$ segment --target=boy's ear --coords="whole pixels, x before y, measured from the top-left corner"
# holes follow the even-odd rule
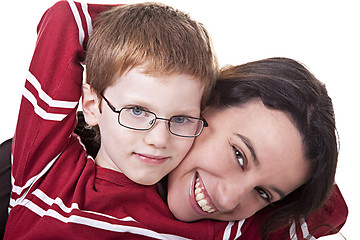
[[[98,123],[97,115],[99,114],[99,110],[98,99],[96,94],[91,88],[89,84],[85,83],[82,87],[82,93],[83,91],[82,98],[82,108],[84,115],[86,123],[92,126],[96,126]]]

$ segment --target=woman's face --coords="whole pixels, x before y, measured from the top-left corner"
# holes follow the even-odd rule
[[[208,108],[203,115],[210,124],[196,140],[191,150],[179,166],[169,175],[168,196],[168,204],[175,217],[183,221],[193,221],[201,219],[211,219],[232,221],[244,219],[249,217],[272,202],[279,200],[306,182],[311,169],[311,163],[305,159],[301,137],[299,132],[292,122],[288,115],[280,111],[266,108],[260,100],[253,100],[240,107],[233,107],[223,110]]]

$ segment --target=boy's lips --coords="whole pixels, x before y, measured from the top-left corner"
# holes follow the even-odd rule
[[[216,212],[217,210],[213,203],[212,202],[210,197],[206,190],[206,189],[198,173],[196,173],[193,180],[192,186],[190,192],[190,203],[193,209],[198,213],[202,215],[207,215]]]
[[[157,165],[161,164],[165,162],[169,159],[169,157],[157,156],[146,154],[134,153],[137,158],[144,163],[152,165]]]

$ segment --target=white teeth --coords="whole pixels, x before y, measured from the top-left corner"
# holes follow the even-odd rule
[[[212,208],[211,207],[207,205],[207,206],[202,207],[203,211],[208,211]]]
[[[205,198],[205,196],[200,185],[201,185],[199,180],[197,177],[195,187],[195,198],[197,202],[197,203],[202,210],[208,213],[212,213],[216,211],[212,208],[212,207],[208,205],[208,201]]]
[[[197,194],[201,193],[201,189],[197,188],[195,190],[195,195],[199,195]]]
[[[205,197],[203,193],[202,194],[200,190],[200,193],[196,194],[195,192],[196,196],[196,200],[199,201]]]
[[[207,201],[204,199],[201,200],[197,202],[200,207],[204,207],[207,206]]]

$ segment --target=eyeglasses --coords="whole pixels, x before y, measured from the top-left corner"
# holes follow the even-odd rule
[[[101,95],[107,104],[113,112],[118,113],[118,123],[122,126],[130,129],[144,131],[151,129],[155,124],[157,120],[163,120],[168,122],[168,128],[170,132],[174,135],[182,137],[195,137],[200,135],[204,127],[208,127],[208,124],[205,119],[196,118],[182,115],[173,116],[169,119],[157,117],[155,113],[143,109],[139,107],[124,107],[118,110],[102,95]]]

